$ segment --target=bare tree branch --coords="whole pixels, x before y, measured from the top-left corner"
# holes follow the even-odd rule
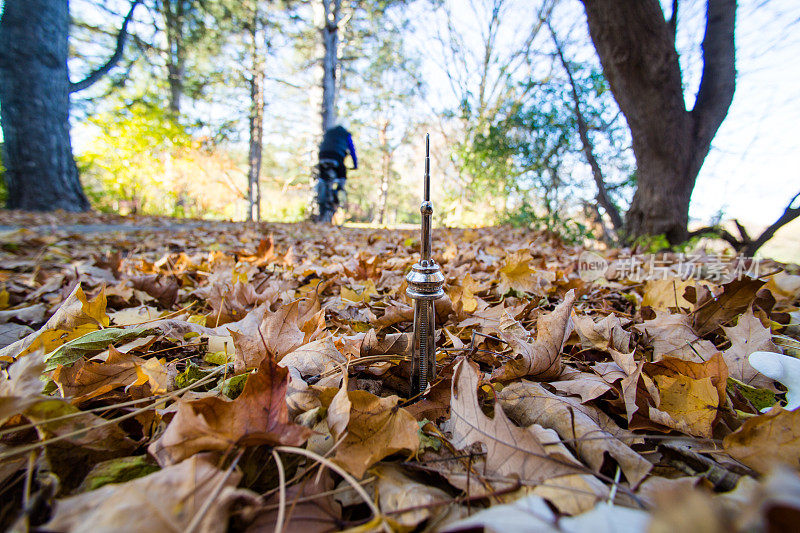
[[[127,27],[133,16],[134,10],[143,0],[133,0],[128,13],[124,19],[120,30],[117,36],[115,51],[105,64],[101,66],[92,72],[85,78],[78,82],[70,83],[70,93],[81,91],[89,87],[98,81],[104,76],[116,65],[123,55],[125,43],[128,35],[127,31]]]
[[[795,202],[800,198],[800,191],[790,200],[783,214],[771,225],[767,228],[754,240],[750,238],[747,232],[738,220],[734,220],[740,235],[738,239],[723,228],[717,227],[705,227],[694,231],[689,234],[689,238],[707,235],[711,235],[719,237],[729,243],[738,252],[746,256],[753,256],[765,243],[769,241],[780,228],[791,222],[800,216],[800,205],[794,206]]]
[[[601,168],[594,154],[594,148],[588,133],[588,127],[580,107],[580,98],[575,81],[568,63],[564,57],[562,48],[552,27],[548,21],[547,25],[558,56],[569,81],[573,103],[573,107],[584,154],[589,165],[598,190],[597,199],[609,216],[615,231],[619,232],[623,226],[623,220],[617,208],[611,200],[608,194]]]
[[[742,250],[745,255],[752,256],[764,244],[772,238],[777,231],[779,229],[800,216],[800,205],[793,207],[793,205],[800,195],[799,191],[791,200],[785,209],[784,213],[757,238],[753,241],[747,244]]]

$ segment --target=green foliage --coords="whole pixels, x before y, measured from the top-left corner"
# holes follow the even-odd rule
[[[551,232],[559,236],[562,241],[569,244],[582,244],[588,239],[595,239],[596,237],[590,227],[574,218],[562,217],[558,213],[541,215],[527,202],[512,211],[506,211],[499,221],[503,224],[508,224],[515,227],[522,227]]]
[[[106,211],[179,216],[204,216],[229,217],[235,215],[235,202],[240,194],[230,182],[236,182],[229,176],[241,173],[227,155],[212,145],[208,145],[193,137],[186,128],[160,106],[138,101],[128,106],[119,106],[111,111],[95,115],[88,120],[99,132],[78,160],[89,197],[96,209]]]
[[[668,240],[665,234],[660,234],[658,235],[647,235],[641,236],[635,239],[632,245],[643,253],[648,254],[654,254],[671,248]]]

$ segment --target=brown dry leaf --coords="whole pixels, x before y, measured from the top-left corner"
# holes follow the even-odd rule
[[[601,396],[613,388],[611,384],[613,381],[595,374],[571,369],[564,371],[557,381],[550,381],[549,384],[557,390],[568,395],[579,396],[582,403],[590,401]],[[624,372],[619,372],[622,378],[626,377]]]
[[[163,531],[184,531],[205,505],[211,503],[197,530],[206,533],[227,531],[229,507],[239,498],[256,499],[254,494],[235,489],[242,475],[236,472],[229,474],[218,469],[202,456],[194,456],[185,461],[138,479],[121,484],[111,484],[89,492],[57,501],[54,515],[44,528],[50,531],[77,532],[118,531],[125,529],[154,532]],[[224,489],[217,495],[213,494],[219,485]]]
[[[207,316],[210,324],[216,326],[238,321],[245,317],[248,311],[259,305],[266,303],[271,304],[279,294],[279,286],[275,284],[268,285],[261,292],[257,292],[253,284],[240,282],[230,283],[226,282],[211,285],[195,291],[196,296],[206,299],[212,310]]]
[[[732,327],[723,327],[725,334],[731,341],[731,347],[722,352],[731,377],[754,387],[774,390],[773,380],[759,373],[749,363],[748,356],[756,351],[765,351],[781,353],[779,348],[772,341],[772,335],[770,329],[764,326],[759,319],[755,316],[751,307],[739,317],[736,325]]]
[[[370,471],[377,477],[376,487],[379,509],[386,514],[402,509],[417,508],[406,512],[391,515],[392,519],[405,529],[411,530],[424,521],[446,512],[447,505],[430,505],[432,504],[446,502],[452,499],[445,491],[436,487],[416,482],[404,474],[398,467],[391,465],[378,465]]]
[[[505,381],[523,377],[530,377],[541,380],[552,379],[559,376],[563,369],[561,361],[561,350],[565,341],[569,334],[570,312],[575,299],[575,293],[572,289],[566,293],[563,301],[548,315],[540,317],[537,321],[537,329],[536,340],[529,342],[511,333],[502,335],[503,339],[510,344],[515,353],[515,359],[506,362],[492,373],[492,380]]]
[[[743,425],[734,432],[724,438],[723,445],[726,452],[732,457],[760,473],[767,473],[775,464],[785,464],[795,468],[800,464],[800,409],[788,411],[776,406],[766,413],[746,420]]]
[[[679,278],[650,280],[645,284],[643,297],[641,305],[650,307],[656,310],[668,311],[670,308],[690,310],[693,308],[693,304],[684,297],[684,293],[687,287],[693,287],[695,281],[691,279],[683,280]]]
[[[591,317],[587,316],[573,315],[572,319],[574,327],[581,340],[581,345],[583,349],[592,348],[602,350],[606,350],[610,348],[622,352],[627,352],[629,349],[631,334],[623,329],[623,325],[619,317],[612,314],[605,317],[598,322],[594,322]]]
[[[702,336],[715,330],[721,325],[727,324],[732,319],[748,309],[756,298],[757,292],[767,282],[760,280],[746,279],[735,280],[723,285],[723,293],[714,298],[708,290],[696,291],[695,296],[688,298],[696,304],[692,313],[693,320],[692,325],[697,334]],[[687,295],[691,295],[693,289],[689,288]]]
[[[334,370],[347,362],[347,359],[338,351],[332,338],[326,337],[303,345],[291,352],[285,355],[279,362],[279,366],[296,369],[303,376],[316,376],[328,371]]]
[[[531,268],[530,263],[533,259],[528,251],[520,251],[508,254],[503,265],[499,270],[500,280],[498,291],[502,296],[512,290],[522,293],[529,293],[539,296],[545,296],[555,276],[549,271]]]
[[[718,352],[714,344],[699,337],[692,328],[692,320],[690,316],[678,313],[672,314],[666,311],[656,311],[656,318],[635,326],[640,331],[647,334],[651,339],[653,350],[653,360],[657,361],[666,356],[682,359],[688,361],[702,362],[707,360],[714,354]]]
[[[558,509],[561,514],[576,515],[591,510],[599,502],[608,498],[609,489],[603,483],[593,476],[586,474],[572,474],[546,480],[540,485],[526,491],[526,493],[534,494],[547,500]]]
[[[169,309],[174,305],[178,297],[178,291],[180,287],[180,282],[175,276],[156,274],[131,278],[133,288],[144,292],[156,299],[161,307]]]
[[[502,409],[495,405],[493,418],[487,417],[482,411],[477,395],[479,380],[479,371],[477,365],[467,359],[463,359],[455,366],[451,404],[451,416],[449,428],[453,435],[451,442],[456,449],[464,449],[476,443],[483,443],[486,449],[486,474],[494,477],[517,478],[527,484],[536,484],[548,478],[580,472],[582,468],[571,461],[571,457],[558,453],[550,453],[540,442],[532,430],[514,425],[508,418]]]
[[[179,400],[176,415],[159,439],[148,446],[148,451],[155,456],[161,465],[175,464],[200,451],[225,451],[238,444],[254,443],[275,445],[279,444],[295,446],[302,444],[311,433],[308,429],[289,422],[286,395],[288,370],[277,366],[269,360],[264,362],[256,373],[249,375],[243,391],[239,397],[231,402],[218,397],[208,397],[195,400]]]
[[[145,361],[133,355],[121,353],[111,347],[108,358],[104,361],[86,361],[82,359],[71,366],[66,367],[59,365],[53,374],[52,379],[58,386],[63,397],[68,398],[78,405],[90,399],[108,392],[118,387],[125,387],[131,385],[141,385],[147,382],[147,376],[139,376],[136,368]]]
[[[357,349],[354,355],[357,357],[364,357],[376,355],[389,355],[396,354],[403,355],[409,353],[413,337],[412,333],[396,333],[377,336],[379,335],[372,329],[365,334],[357,344]]]
[[[248,329],[241,328],[231,332],[235,346],[235,358],[234,363],[237,374],[245,370],[258,367],[262,362],[271,357],[278,361],[284,356],[303,345],[305,341],[305,334],[301,329],[304,324],[300,322],[300,301],[298,300],[282,306],[275,312],[265,311],[263,319],[260,323],[253,322]]]
[[[334,417],[329,419],[334,438],[343,440],[336,449],[333,460],[358,479],[362,478],[368,468],[385,457],[398,452],[414,453],[419,445],[418,426],[416,421],[408,411],[397,406],[399,398],[395,396],[380,398],[366,391],[358,390],[332,393],[337,389],[327,389],[320,398],[324,406],[334,406]],[[344,414],[349,400],[349,418]],[[345,433],[341,433],[342,426],[346,428]]]
[[[40,350],[19,359],[9,366],[5,372],[6,376],[0,379],[0,426],[9,418],[22,412],[28,407],[41,400],[45,396],[40,396],[45,384],[41,377],[46,365],[44,351]]]
[[[580,404],[567,398],[554,395],[546,390],[538,383],[524,381],[511,384],[503,389],[498,395],[504,411],[511,419],[524,426],[536,424],[555,430],[561,438],[576,450],[578,457],[586,461],[593,470],[600,471],[606,452],[616,460],[631,485],[636,487],[652,468],[652,464],[630,448],[623,440],[631,440],[630,434],[618,427],[608,416],[597,410]]]

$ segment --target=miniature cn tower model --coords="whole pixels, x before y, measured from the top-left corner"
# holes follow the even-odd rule
[[[431,219],[433,211],[433,206],[430,200],[430,170],[429,137],[426,133],[426,147],[424,185],[424,199],[420,207],[421,217],[421,250],[420,261],[414,265],[406,278],[408,284],[407,295],[414,300],[414,325],[412,351],[411,396],[425,391],[428,383],[434,379],[436,374],[435,335],[435,315],[434,302],[443,296],[444,275],[432,257]]]

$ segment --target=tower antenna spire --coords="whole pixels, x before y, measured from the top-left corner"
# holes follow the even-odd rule
[[[433,206],[430,200],[430,160],[429,135],[426,134],[425,166],[423,200],[420,207],[421,217],[421,246],[420,261],[414,265],[406,278],[408,284],[407,295],[414,300],[414,326],[412,350],[411,396],[425,392],[428,383],[434,379],[436,374],[435,337],[435,315],[434,302],[443,296],[444,275],[432,257],[432,220]]]

